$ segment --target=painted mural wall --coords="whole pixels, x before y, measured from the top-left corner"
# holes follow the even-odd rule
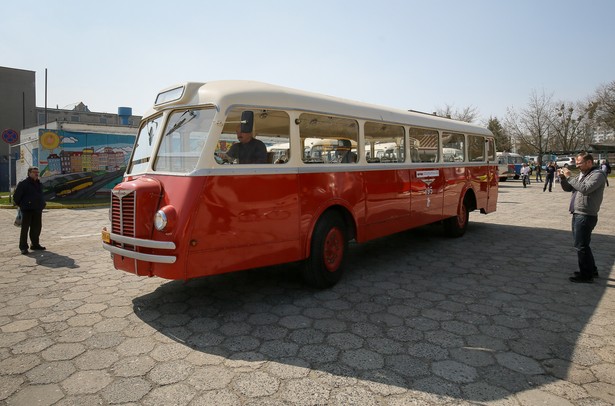
[[[38,166],[41,174],[41,180],[44,186],[46,199],[88,199],[107,195],[115,185],[120,182],[133,148],[135,135],[93,133],[89,133],[60,130],[49,130],[39,129],[39,144],[31,149],[31,161],[33,165]]]

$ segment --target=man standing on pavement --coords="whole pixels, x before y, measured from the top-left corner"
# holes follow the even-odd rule
[[[535,166],[535,169],[534,169],[536,173],[535,176],[535,181],[538,182],[540,181],[541,182],[543,181],[542,176],[542,171],[541,162],[539,162],[533,166]]]
[[[594,166],[592,155],[586,152],[580,152],[576,158],[576,164],[580,171],[579,176],[572,178],[569,168],[563,168],[559,174],[562,190],[572,193],[569,210],[572,214],[572,229],[574,244],[578,257],[579,271],[569,278],[570,282],[591,283],[598,273],[590,246],[591,234],[597,223],[599,210],[603,199],[606,178],[603,172]]]
[[[555,163],[551,161],[547,164],[545,172],[546,171],[545,183],[543,187],[543,192],[545,192],[548,185],[549,192],[551,192],[555,173],[556,172],[556,168]]]
[[[28,177],[18,184],[13,197],[14,202],[20,209],[22,213],[22,221],[19,247],[23,255],[28,255],[28,232],[31,243],[31,249],[36,250],[45,250],[46,248],[40,245],[39,239],[42,228],[42,211],[46,205],[43,193],[42,185],[39,179],[39,169],[31,166],[28,170]]]

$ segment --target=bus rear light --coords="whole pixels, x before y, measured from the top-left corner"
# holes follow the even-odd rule
[[[177,217],[175,208],[169,205],[164,207],[157,211],[154,217],[154,227],[159,231],[169,231],[174,227]]]

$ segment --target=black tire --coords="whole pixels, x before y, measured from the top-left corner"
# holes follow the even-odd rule
[[[469,213],[468,204],[465,198],[463,202],[459,207],[457,216],[452,217],[444,220],[444,227],[445,235],[452,238],[456,238],[460,237],[464,235],[468,225],[469,219]]]
[[[306,259],[303,271],[304,278],[309,285],[318,288],[326,288],[335,285],[340,279],[343,273],[346,256],[348,249],[348,234],[346,226],[342,218],[334,212],[326,212],[318,221],[314,229],[311,244],[310,256]]]

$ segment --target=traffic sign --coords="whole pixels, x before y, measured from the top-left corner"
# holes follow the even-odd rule
[[[9,144],[14,144],[19,141],[19,136],[17,132],[15,130],[11,129],[6,129],[2,132],[1,136],[3,141]]]

